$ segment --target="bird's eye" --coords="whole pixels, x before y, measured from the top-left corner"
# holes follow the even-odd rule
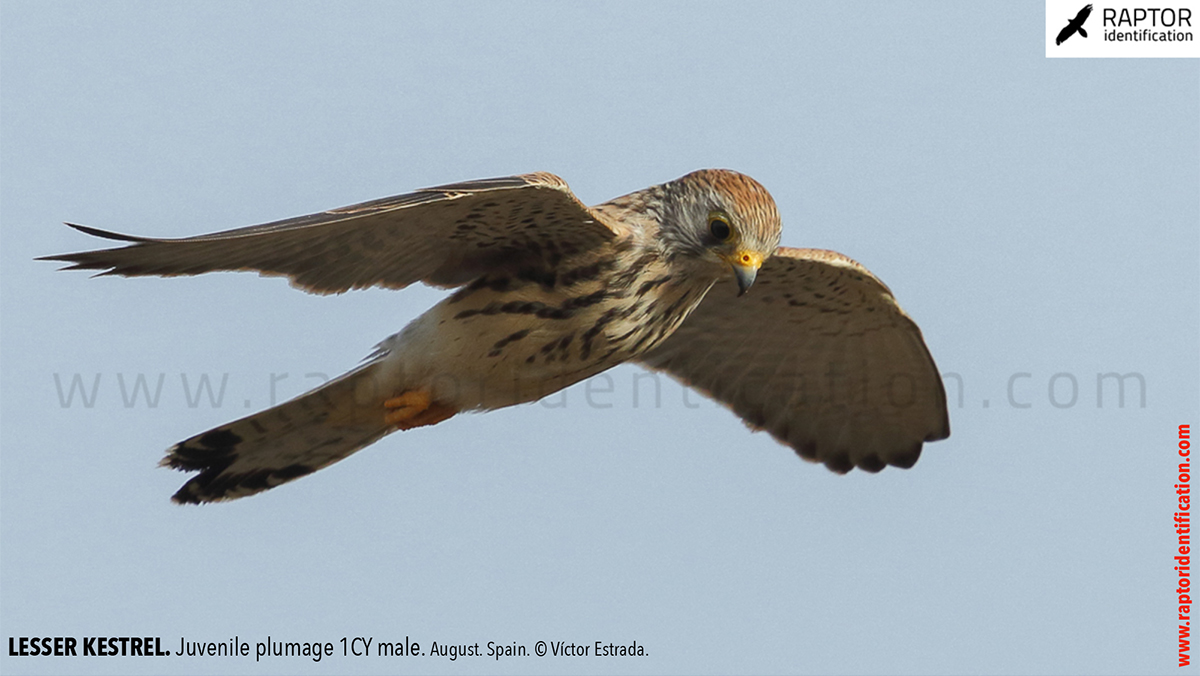
[[[712,235],[719,241],[726,241],[732,236],[732,230],[727,219],[724,214],[714,213],[709,215],[709,228]]]

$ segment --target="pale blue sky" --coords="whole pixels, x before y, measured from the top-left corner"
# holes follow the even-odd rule
[[[1042,3],[531,4],[527,3],[5,3],[0,8],[0,635],[157,635],[167,640],[333,641],[356,635],[443,643],[633,642],[647,647],[644,659],[353,659],[249,661],[238,659],[0,658],[3,673],[527,673],[1139,673],[1175,671],[1172,451],[1176,425],[1200,419],[1200,68],[1195,60],[1045,60]],[[703,167],[732,167],[770,188],[784,217],[784,245],[832,248],[858,259],[886,281],[922,328],[950,390],[951,439],[928,446],[914,470],[836,476],[739,423],[732,414],[665,381],[656,407],[653,382],[627,366],[547,401],[391,437],[342,463],[288,486],[233,504],[181,509],[167,500],[186,476],[154,466],[171,443],[270,403],[344,370],[440,297],[428,288],[309,297],[279,280],[232,273],[185,279],[92,279],[32,258],[96,245],[61,221],[154,236],[182,236],[283,218],[452,181],[540,170],[559,173],[590,204]],[[1098,403],[1097,373],[1138,373],[1146,384],[1143,408],[1132,377],[1121,408],[1112,381]],[[226,386],[218,404],[194,394],[200,377]],[[125,403],[140,373],[159,398]],[[96,398],[63,400],[76,376]]]

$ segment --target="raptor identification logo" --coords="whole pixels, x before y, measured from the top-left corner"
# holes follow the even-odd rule
[[[1200,58],[1200,0],[1169,0],[1151,5],[1147,0],[1136,0],[1132,2],[1086,2],[1082,0],[1046,0],[1046,58]]]

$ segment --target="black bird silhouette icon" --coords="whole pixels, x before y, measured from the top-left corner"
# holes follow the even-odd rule
[[[1075,33],[1078,32],[1082,37],[1087,38],[1087,33],[1083,27],[1092,10],[1093,4],[1086,4],[1077,14],[1058,34],[1056,40],[1056,45],[1060,45]]]

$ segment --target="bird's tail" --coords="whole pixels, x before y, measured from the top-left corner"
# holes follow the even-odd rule
[[[1077,31],[1081,36],[1081,37],[1086,38],[1088,37],[1086,30],[1081,27],[1077,29]]]
[[[179,443],[168,450],[160,465],[185,471],[199,471],[172,498],[175,503],[200,503],[235,499],[266,490],[308,474],[347,457],[398,428],[385,420],[384,402],[394,392],[381,392],[379,385],[384,362],[376,359],[297,398],[244,418],[220,426]]]

